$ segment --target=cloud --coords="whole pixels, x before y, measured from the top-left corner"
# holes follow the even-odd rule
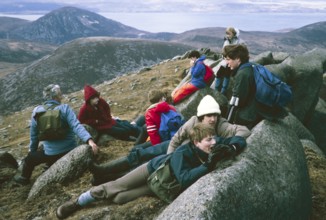
[[[28,5],[38,3],[58,5],[55,7],[68,5],[85,8],[97,12],[231,12],[241,13],[258,12],[291,12],[289,13],[298,12],[300,13],[305,12],[326,12],[326,5],[324,0],[309,0],[311,1],[303,0],[230,0],[222,2],[221,1],[203,0],[200,1],[196,0],[148,0],[144,1],[124,0],[90,0],[86,1],[82,0],[2,0],[0,4],[0,12],[4,5],[20,8],[28,8]]]

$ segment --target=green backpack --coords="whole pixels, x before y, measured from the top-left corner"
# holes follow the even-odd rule
[[[55,110],[54,108],[58,105],[47,106],[43,105],[47,112],[43,112],[37,115],[37,121],[38,137],[39,141],[48,140],[60,140],[65,138],[68,132],[69,128],[66,126],[64,126],[60,116],[60,110]]]
[[[147,181],[148,185],[153,192],[162,200],[168,203],[171,203],[181,192],[181,185],[176,179],[173,173],[170,168],[170,162],[171,154],[167,156],[166,161],[159,166],[148,178]]]

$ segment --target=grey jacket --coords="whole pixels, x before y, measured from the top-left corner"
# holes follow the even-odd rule
[[[221,137],[226,138],[234,136],[241,136],[245,138],[247,138],[251,133],[249,129],[245,126],[243,126],[235,124],[230,124],[226,119],[221,117],[216,125],[216,135],[220,136]],[[173,137],[170,142],[167,152],[168,154],[174,151],[178,147],[189,142],[190,141],[189,136],[190,131],[196,124],[200,123],[197,116],[193,116],[181,127],[180,127],[176,134]]]

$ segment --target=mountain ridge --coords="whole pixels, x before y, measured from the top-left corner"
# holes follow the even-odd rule
[[[121,37],[151,39],[188,44],[194,47],[201,48],[207,47],[219,50],[223,44],[223,40],[226,27],[204,28],[190,30],[179,34],[175,33],[165,32],[153,33],[137,29],[107,18],[93,12],[69,6],[54,10],[34,21],[27,24],[23,24],[18,28],[9,30],[2,36],[10,36],[10,40],[22,40],[37,41],[59,45],[69,41],[80,37],[101,36]],[[322,21],[286,32],[275,32],[249,31],[241,30],[241,36],[247,43],[252,53],[257,54],[269,50],[296,53],[301,53],[313,49],[317,44],[314,40],[318,38],[323,47],[325,47],[326,23]],[[313,42],[307,43],[310,39]],[[295,33],[300,33],[299,37]],[[297,45],[297,49],[292,47]]]

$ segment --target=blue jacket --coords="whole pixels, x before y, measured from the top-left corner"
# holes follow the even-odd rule
[[[208,85],[204,82],[204,77],[206,73],[206,69],[204,64],[203,61],[207,58],[205,57],[207,56],[203,55],[195,61],[194,66],[190,69],[191,73],[191,84],[192,84],[198,88],[204,88]]]
[[[44,151],[46,155],[55,155],[67,152],[73,149],[77,146],[77,143],[75,133],[81,139],[85,142],[91,138],[91,136],[80,123],[75,114],[73,110],[66,104],[61,104],[54,100],[49,100],[44,103],[44,105],[59,105],[54,108],[60,110],[63,123],[68,125],[70,129],[69,130],[65,139],[61,140],[49,141],[43,141]],[[31,152],[37,151],[39,143],[38,136],[37,121],[36,123],[35,116],[39,113],[46,111],[42,105],[36,107],[33,111],[31,120],[30,133],[30,145],[29,147]]]
[[[201,177],[210,172],[205,163],[209,155],[195,146],[191,143],[188,143],[177,148],[172,154],[170,161],[170,166],[177,180],[181,184],[182,191],[191,185]],[[238,146],[237,151],[241,151],[246,145],[246,142],[244,138],[239,136],[234,136],[229,138],[216,137],[216,144],[235,144]],[[166,159],[167,155],[162,155],[153,159],[148,163],[147,167],[150,174],[154,172]]]

